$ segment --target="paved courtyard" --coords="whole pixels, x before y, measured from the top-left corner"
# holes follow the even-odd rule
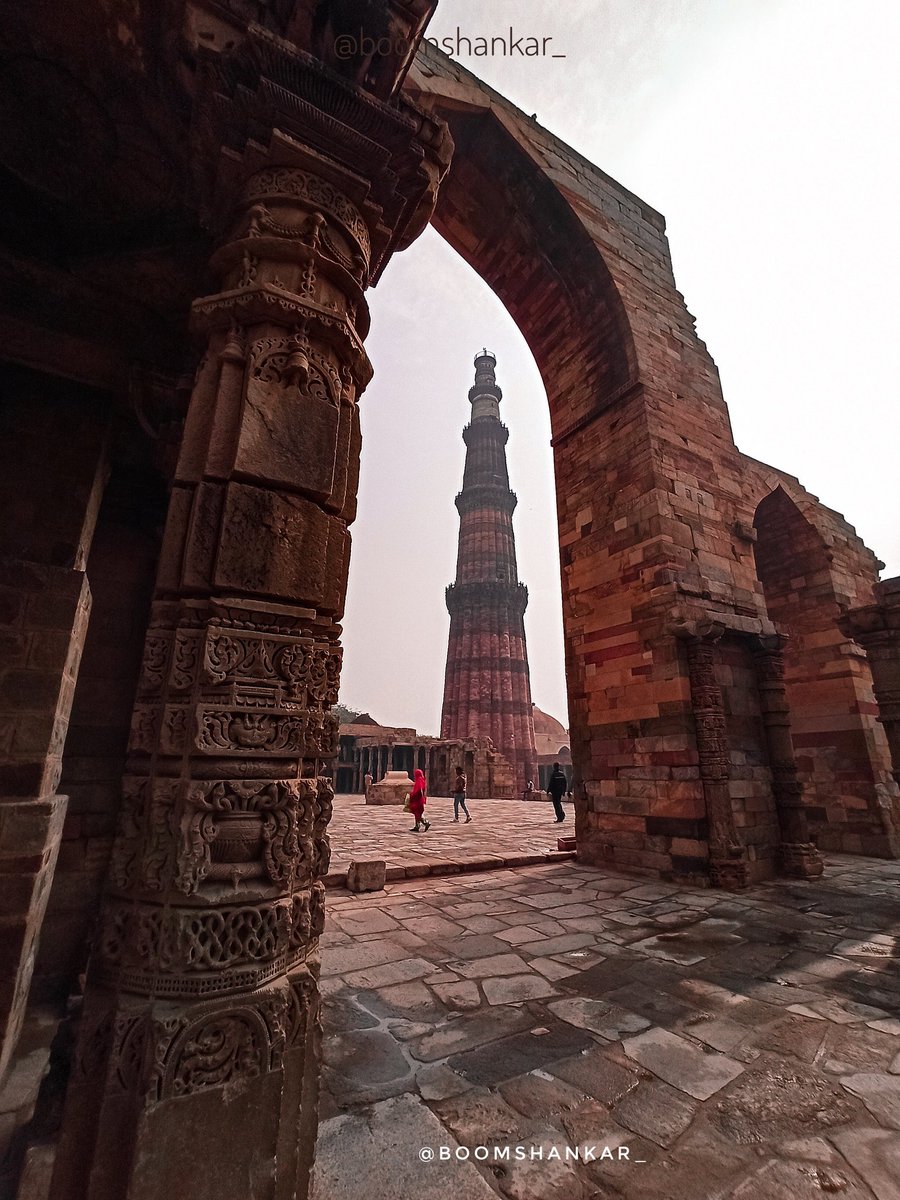
[[[574,836],[574,806],[565,800],[566,822],[555,824],[553,804],[548,801],[496,800],[468,800],[472,821],[469,825],[461,815],[459,824],[453,824],[453,798],[429,797],[425,813],[432,826],[427,833],[412,834],[414,818],[398,805],[367,805],[360,795],[337,795],[335,799],[333,818],[328,828],[332,849],[331,872],[345,872],[351,859],[384,858],[389,868],[429,865],[439,862],[460,863],[494,857],[504,860],[514,856],[544,856],[557,850],[557,838],[562,835]]]
[[[330,892],[322,962],[327,1034],[315,1200],[488,1200],[501,1196],[516,1200],[810,1200],[832,1194],[843,1200],[897,1200],[900,1195],[900,864],[829,855],[826,877],[810,884],[780,881],[737,895],[670,887],[568,862],[398,883],[375,895]]]

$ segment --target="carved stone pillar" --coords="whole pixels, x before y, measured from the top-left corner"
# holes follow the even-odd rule
[[[808,824],[803,805],[802,788],[795,759],[790,726],[790,711],[785,688],[784,645],[787,639],[781,635],[759,637],[754,649],[761,709],[766,734],[773,789],[781,836],[778,859],[782,874],[804,878],[813,878],[822,874],[824,865],[817,849],[810,839]]]
[[[340,633],[360,450],[357,398],[372,374],[361,343],[369,323],[363,290],[399,243],[422,225],[421,207],[440,173],[422,142],[441,143],[435,123],[366,96],[258,30],[248,40],[233,71],[224,72],[206,124],[226,145],[209,211],[225,210],[225,236],[212,261],[220,291],[193,304],[195,324],[208,343],[198,371],[175,480],[131,736],[121,820],[107,894],[90,966],[83,1018],[53,1183],[53,1200],[291,1199],[305,1197],[315,1138],[319,1040],[317,939],[322,928],[337,721],[330,710],[339,693]]]
[[[717,640],[713,637],[694,636],[687,640],[687,658],[700,771],[707,812],[710,863],[709,872],[712,886],[733,889],[746,887],[749,881],[749,872],[745,849],[738,838],[729,791],[729,751],[726,732],[726,717],[722,692],[716,677]]]

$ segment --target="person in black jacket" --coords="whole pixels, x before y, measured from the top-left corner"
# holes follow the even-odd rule
[[[552,800],[556,814],[556,823],[563,822],[566,817],[561,802],[562,796],[566,794],[568,787],[567,779],[558,762],[553,765],[552,773],[547,785],[547,790]]]

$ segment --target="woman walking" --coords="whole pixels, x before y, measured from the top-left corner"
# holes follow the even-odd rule
[[[430,828],[430,824],[424,816],[424,809],[426,801],[426,780],[423,771],[417,768],[414,772],[413,790],[410,795],[409,807],[415,818],[415,825],[410,831],[419,832],[421,828],[426,831]]]

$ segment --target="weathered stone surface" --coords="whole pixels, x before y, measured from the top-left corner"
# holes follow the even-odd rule
[[[837,1166],[819,1165],[811,1168],[806,1164],[771,1161],[745,1181],[731,1193],[731,1200],[756,1200],[763,1195],[768,1200],[820,1200],[823,1193],[835,1193],[849,1200],[868,1200],[869,1194],[868,1188],[852,1177],[850,1172]]]
[[[422,1033],[445,1018],[447,1010],[425,985],[424,978],[417,978],[409,982],[402,982],[380,987],[375,991],[361,991],[358,999],[372,1012],[386,1018],[397,1018],[423,1027]]]
[[[860,1073],[841,1077],[840,1082],[842,1087],[852,1094],[860,1098],[874,1118],[883,1124],[900,1131],[900,1076],[877,1073]]]
[[[725,1017],[716,1019],[692,1020],[686,1021],[685,1030],[694,1038],[723,1053],[728,1053],[749,1035],[746,1027]]]
[[[453,1069],[474,1083],[492,1085],[538,1067],[544,1067],[558,1073],[551,1065],[581,1050],[592,1043],[587,1034],[561,1022],[554,1022],[549,1028],[543,1026],[495,1040],[463,1053],[456,1054],[448,1060]]]
[[[500,1191],[511,1200],[531,1200],[539,1195],[543,1200],[582,1200],[588,1193],[588,1183],[579,1177],[573,1162],[566,1159],[566,1143],[557,1131],[537,1128],[531,1133],[529,1150],[533,1146],[535,1157],[525,1157],[500,1166],[498,1172]]]
[[[404,947],[389,939],[379,939],[361,943],[357,942],[350,945],[327,947],[322,954],[322,970],[330,975],[341,975],[347,972],[356,972],[364,968],[374,967],[386,963],[396,963],[406,958],[409,954]]]
[[[391,985],[404,983],[431,973],[434,969],[432,964],[424,959],[409,957],[373,966],[361,971],[350,972],[345,977],[345,982],[349,987],[363,989],[387,988]]]
[[[441,1101],[435,1107],[442,1120],[461,1144],[471,1147],[493,1141],[509,1141],[516,1133],[520,1120],[519,1115],[496,1092],[477,1085],[461,1094]]]
[[[580,1107],[587,1099],[586,1094],[547,1073],[542,1067],[528,1073],[500,1083],[498,1089],[508,1103],[528,1118],[552,1118]]]
[[[546,1068],[554,1075],[579,1088],[605,1105],[612,1106],[637,1085],[639,1081],[638,1073],[614,1061],[605,1053],[597,1048],[588,1048],[578,1056],[567,1058]]]
[[[613,1115],[617,1121],[635,1133],[666,1147],[671,1146],[690,1125],[697,1111],[697,1105],[692,1103],[676,1090],[663,1083],[653,1081],[640,1084],[623,1098],[614,1108]]]
[[[592,1031],[609,1040],[620,1040],[626,1036],[648,1028],[650,1023],[646,1018],[626,1011],[601,1001],[591,999],[578,998],[553,1001],[549,1006],[556,1016],[570,1023]]]
[[[776,1021],[764,1027],[751,1036],[752,1043],[761,1048],[808,1063],[815,1061],[826,1035],[822,1022],[805,1019],[800,1016]]]
[[[412,1079],[411,1068],[395,1041],[386,1033],[376,1029],[362,1029],[336,1034],[327,1041],[324,1050],[324,1078],[332,1093],[339,1087],[342,1092],[360,1101],[370,1101],[407,1091]]]
[[[473,1085],[446,1066],[438,1063],[420,1067],[416,1072],[416,1085],[421,1096],[427,1102],[443,1100],[469,1090]]]
[[[347,874],[347,889],[353,892],[367,892],[383,890],[385,883],[385,871],[386,865],[384,860],[372,860],[363,862],[355,861],[350,864]]]
[[[529,1016],[520,1010],[499,1008],[471,1015],[461,1016],[447,1022],[430,1033],[410,1043],[410,1051],[414,1057],[423,1061],[441,1060],[493,1041],[532,1024]]]
[[[831,1137],[840,1152],[865,1181],[878,1200],[895,1200],[897,1193],[897,1181],[900,1176],[900,1142],[895,1133],[881,1129],[865,1128],[834,1132]]]
[[[766,1064],[746,1074],[717,1104],[713,1120],[731,1139],[744,1144],[783,1139],[787,1136],[828,1135],[828,1131],[847,1125],[861,1112],[861,1106],[840,1090],[837,1084],[794,1064]]]
[[[328,1004],[324,1006],[323,1023],[327,1034],[370,1028],[378,1025],[378,1018],[361,1006],[355,998],[342,994],[329,996]]]
[[[455,961],[448,964],[461,975],[469,978],[484,979],[491,976],[512,975],[522,972],[526,970],[526,962],[517,954],[506,953],[498,955],[490,954],[485,956],[473,958],[469,961]]]
[[[477,983],[469,980],[460,980],[446,984],[434,984],[434,990],[448,1008],[463,1011],[477,1009],[481,1003],[481,996]]]
[[[529,972],[524,974],[485,978],[482,982],[482,988],[488,1003],[492,1005],[501,1004],[512,1004],[539,999],[555,994],[554,988],[544,979],[538,978]]]
[[[471,1162],[422,1162],[419,1157],[420,1148],[448,1145],[454,1152],[458,1143],[420,1101],[409,1095],[375,1104],[369,1111],[339,1116],[323,1123],[319,1135],[319,1152],[313,1190],[313,1200],[371,1200],[376,1196],[381,1200],[405,1200],[414,1195],[425,1200],[442,1200],[450,1191],[457,1200],[495,1200],[495,1193]]]
[[[655,1028],[623,1041],[623,1048],[630,1057],[676,1088],[703,1101],[739,1076],[743,1070],[742,1066],[719,1054],[706,1053],[695,1045],[665,1030]]]

